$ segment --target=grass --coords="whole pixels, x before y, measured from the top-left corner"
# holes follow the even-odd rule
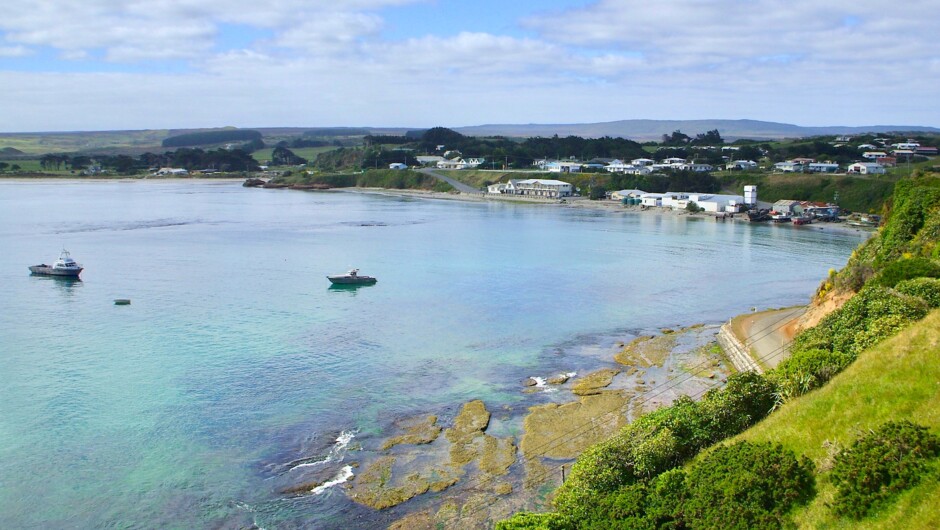
[[[321,153],[331,151],[338,148],[334,146],[326,146],[322,147],[289,148],[296,155],[305,158],[311,162]],[[270,148],[261,149],[252,153],[252,157],[261,164],[265,164],[270,162],[274,147],[268,147]]]
[[[162,152],[161,142],[170,133],[166,130],[148,130],[144,131],[119,131],[68,133],[34,133],[0,134],[0,148],[11,147],[19,150],[28,155],[40,155],[50,153],[67,153],[85,151],[130,148],[150,148],[155,152]]]
[[[906,492],[893,504],[861,522],[855,522],[834,517],[827,505],[835,490],[825,472],[831,456],[829,447],[834,443],[841,447],[847,447],[859,434],[891,420],[909,420],[927,427],[936,434],[940,433],[940,309],[902,333],[861,354],[856,362],[825,386],[787,404],[756,426],[727,443],[742,439],[757,442],[768,441],[781,444],[812,459],[821,473],[818,484],[819,493],[814,501],[794,514],[795,521],[803,528],[854,528],[887,529],[940,528],[940,473],[937,469],[917,486]]]

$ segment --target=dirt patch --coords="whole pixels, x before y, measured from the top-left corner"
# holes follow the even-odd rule
[[[827,294],[821,301],[814,303],[798,321],[794,327],[793,332],[794,335],[799,332],[816,326],[824,317],[843,306],[847,301],[853,297],[855,293],[851,292],[836,292],[834,291]]]

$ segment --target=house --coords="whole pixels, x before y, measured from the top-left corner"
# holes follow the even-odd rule
[[[855,163],[847,167],[847,173],[866,174],[885,174],[886,172],[885,167],[877,163]]]
[[[803,210],[800,202],[793,200],[778,200],[773,205],[772,209],[777,212],[789,215],[797,215],[801,214]]]
[[[636,167],[634,164],[630,163],[629,164],[619,159],[615,159],[608,164],[605,169],[609,172],[616,172],[625,173],[632,172]]]
[[[909,140],[906,142],[892,144],[892,147],[903,150],[914,150],[920,146],[920,144],[913,141]]]
[[[404,170],[408,169],[408,168],[407,164],[401,163],[392,163],[390,164],[389,165],[389,169],[394,170]]]
[[[882,157],[875,160],[876,163],[881,165],[885,167],[895,167],[897,164],[897,157]]]
[[[862,144],[856,147],[860,150],[873,150],[878,148],[878,146],[871,144]]]
[[[573,186],[569,183],[557,180],[545,179],[528,179],[524,180],[510,180],[500,193],[515,195],[555,198],[568,197],[573,196]]]
[[[888,156],[888,153],[881,151],[867,151],[862,154],[862,158],[870,160],[874,160],[878,158]]]
[[[629,161],[631,165],[640,167],[644,166],[648,166],[654,164],[655,162],[654,160],[646,158],[640,158]]]
[[[685,164],[687,159],[675,157],[671,157],[663,160],[663,164],[669,165],[676,164]]]
[[[580,172],[582,168],[582,164],[575,162],[554,161],[546,164],[545,169],[546,171],[554,173],[567,173]]]
[[[470,158],[466,160],[460,157],[451,160],[445,159],[437,162],[436,166],[440,169],[455,169],[459,170],[466,169],[472,169],[482,165],[486,160],[482,158]]]
[[[756,169],[758,165],[757,162],[749,160],[736,160],[738,161],[733,161],[726,164],[726,170],[749,170]]]
[[[823,163],[819,162],[816,162],[808,164],[807,168],[809,172],[814,173],[836,173],[839,169],[839,164],[830,162]]]
[[[915,154],[923,156],[938,156],[938,147],[920,146],[915,149]]]
[[[643,190],[635,189],[631,189],[627,190],[623,190],[615,191],[610,194],[610,199],[619,201],[630,198],[636,199],[640,198],[647,193]]]
[[[695,172],[706,172],[713,171],[714,167],[708,164],[694,163],[689,164],[681,164],[679,167],[680,170],[683,170]]]
[[[188,175],[189,172],[185,169],[177,168],[171,168],[165,167],[167,168],[160,168],[156,173],[156,175],[162,175],[160,176],[169,175],[179,176],[182,175]]]
[[[812,163],[816,162],[816,160],[811,158],[795,158],[789,161],[795,163],[802,165],[804,167]]]
[[[775,170],[786,173],[791,172],[803,172],[803,165],[795,162],[789,161],[785,162],[781,162],[774,164]]]

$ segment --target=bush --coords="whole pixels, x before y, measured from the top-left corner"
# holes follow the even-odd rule
[[[559,512],[577,521],[598,507],[604,496],[642,480],[647,480],[680,465],[695,455],[703,448],[742,431],[767,415],[775,402],[776,387],[770,380],[756,373],[746,372],[732,375],[724,389],[708,391],[699,403],[684,395],[671,405],[644,415],[620,431],[617,435],[588,449],[577,460],[568,479],[559,489],[554,502]]]
[[[903,281],[897,284],[895,288],[900,293],[916,297],[925,301],[930,308],[936,308],[940,307],[940,279],[932,278],[917,278]]]
[[[691,468],[686,481],[688,497],[683,505],[685,521],[690,528],[741,528],[781,528],[787,525],[786,513],[795,506],[808,502],[815,494],[814,466],[806,457],[799,458],[779,444],[739,442],[733,445],[718,448]]]
[[[894,495],[917,484],[927,469],[927,461],[940,455],[940,438],[930,433],[926,428],[907,421],[886,423],[878,429],[856,440],[850,448],[837,455],[834,461],[831,477],[837,490],[833,506],[834,511],[839,515],[860,519],[887,503]]]
[[[543,513],[545,514],[521,512],[508,519],[496,523],[495,530],[572,530],[576,527],[568,519],[556,513]]]
[[[906,280],[923,277],[937,278],[940,277],[940,265],[930,259],[914,257],[913,258],[899,259],[891,262],[874,278],[873,283],[884,287],[894,287],[899,283]]]
[[[798,396],[821,386],[848,366],[854,360],[854,356],[818,348],[809,348],[807,349],[794,351],[789,358],[780,363],[773,372],[774,378],[778,384],[780,395],[786,398]]]

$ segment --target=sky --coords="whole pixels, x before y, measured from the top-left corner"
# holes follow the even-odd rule
[[[635,119],[754,119],[810,126],[913,125],[940,126],[940,46],[935,36],[940,24],[940,0],[909,0],[900,4],[875,0],[341,0],[4,0],[0,13],[0,132],[235,127],[318,127],[322,126],[451,127],[500,123],[585,123]]]

